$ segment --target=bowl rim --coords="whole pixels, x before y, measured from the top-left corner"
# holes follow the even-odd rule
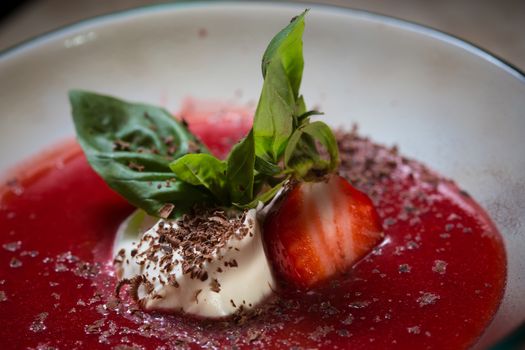
[[[174,11],[185,9],[204,9],[208,7],[241,6],[248,9],[257,7],[294,9],[305,8],[320,9],[327,13],[340,14],[346,14],[350,18],[366,20],[372,22],[381,23],[394,28],[414,33],[420,34],[426,38],[436,40],[442,43],[456,47],[492,65],[513,77],[520,83],[525,85],[525,71],[493,53],[469,41],[449,33],[411,21],[370,11],[346,7],[338,5],[273,0],[245,2],[241,0],[181,0],[177,2],[150,4],[123,10],[115,11],[87,18],[41,33],[1,50],[0,51],[0,65],[17,55],[30,54],[33,48],[43,46],[59,37],[76,32],[85,27],[104,25],[115,20],[130,18],[137,16],[146,16],[167,10]],[[524,344],[519,342],[523,337],[523,323],[516,332],[498,339],[503,344],[508,344],[504,341],[513,339],[517,334],[521,336],[516,344]],[[496,312],[481,335],[475,340],[474,345],[478,343],[485,332],[493,323]],[[494,349],[501,344],[497,343]]]
[[[138,15],[150,14],[168,9],[173,10],[188,8],[196,8],[234,6],[254,7],[261,6],[295,8],[299,7],[310,8],[318,8],[326,11],[341,12],[352,15],[356,18],[374,21],[405,30],[418,33],[428,37],[462,49],[496,66],[521,82],[525,85],[525,71],[494,53],[458,36],[421,24],[411,21],[377,13],[371,11],[345,7],[339,5],[272,0],[268,1],[256,1],[244,2],[240,0],[182,0],[178,2],[151,4],[94,16],[41,33],[8,47],[0,51],[0,63],[11,56],[29,51],[35,46],[44,44],[57,37],[85,26],[95,25],[107,21]]]

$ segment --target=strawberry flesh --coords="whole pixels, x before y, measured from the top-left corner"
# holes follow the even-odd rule
[[[288,281],[300,287],[309,287],[346,271],[375,247],[383,238],[382,229],[378,215],[370,199],[363,193],[354,188],[343,178],[337,175],[331,175],[321,182],[306,182],[300,183],[290,190],[275,209],[270,212],[266,220],[264,233],[267,250],[275,269]]]

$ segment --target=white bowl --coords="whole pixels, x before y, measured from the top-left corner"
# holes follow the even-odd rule
[[[525,237],[525,141],[525,76],[488,53],[460,40],[428,28],[375,14],[333,7],[254,3],[186,3],[154,6],[96,18],[42,36],[2,53],[0,57],[0,173],[26,156],[73,134],[67,98],[67,89],[80,88],[103,92],[131,100],[162,104],[175,111],[184,96],[231,100],[242,90],[241,103],[257,99],[262,81],[259,69],[262,52],[272,35],[305,7],[313,7],[307,19],[303,92],[310,105],[321,105],[331,125],[348,125],[357,121],[364,133],[383,143],[398,144],[403,153],[423,161],[440,172],[454,179],[486,208],[504,236],[508,255],[508,284],[502,305],[493,322],[478,344],[481,348],[501,337],[525,319]]]

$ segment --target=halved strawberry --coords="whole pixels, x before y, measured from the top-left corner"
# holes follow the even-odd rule
[[[370,199],[363,193],[354,188],[343,178],[337,175],[330,175],[325,181],[300,183],[287,194],[278,207],[269,214],[265,222],[264,236],[269,256],[277,270],[289,281],[300,287],[308,287],[347,270],[382,240],[383,235],[379,217]]]

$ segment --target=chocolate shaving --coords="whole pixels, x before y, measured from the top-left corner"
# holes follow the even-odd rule
[[[224,262],[224,265],[227,267],[238,267],[238,264],[236,260],[234,259],[232,259],[232,260],[228,262]]]
[[[147,254],[154,256],[159,248],[167,252],[165,243],[182,256],[181,263],[182,273],[194,279],[205,281],[209,278],[208,273],[205,269],[205,263],[210,262],[217,256],[221,259],[221,249],[225,248],[230,239],[241,239],[247,235],[249,231],[244,225],[245,213],[230,218],[221,210],[207,210],[195,209],[192,213],[183,215],[180,219],[176,221],[176,225],[166,221],[159,223],[157,230],[159,245],[150,247]],[[166,272],[172,268],[172,263],[179,264],[171,258],[162,259],[158,265]],[[227,266],[234,267],[238,266],[237,260],[227,261]]]
[[[225,214],[224,210],[195,208],[192,212],[184,215],[176,221],[163,220],[158,223],[156,230],[157,235],[145,234],[137,245],[130,253],[135,258],[137,263],[147,269],[154,268],[163,272],[162,277],[143,275],[130,279],[124,279],[117,285],[115,295],[119,296],[121,288],[125,285],[130,285],[129,293],[134,301],[143,306],[146,299],[139,300],[139,288],[148,294],[148,299],[162,298],[155,291],[155,284],[168,285],[176,288],[180,287],[177,279],[178,273],[173,272],[174,267],[190,278],[204,282],[211,278],[207,269],[207,263],[217,259],[222,260],[229,247],[231,240],[240,240],[247,236],[251,230],[245,225],[246,213]],[[218,294],[221,290],[221,285],[215,277],[209,283],[209,289]],[[238,267],[238,262],[234,259],[224,262],[227,267]],[[194,301],[198,303],[198,297],[203,289],[195,290]],[[224,270],[217,267],[217,272]],[[166,210],[165,215],[169,215]],[[126,253],[122,252],[119,256]]]
[[[114,141],[113,146],[114,150],[117,151],[129,151],[131,148],[131,144],[125,141],[118,139]]]
[[[135,170],[141,172],[146,168],[142,165],[136,163],[132,161],[131,160],[128,164],[128,166],[130,169]]]
[[[208,273],[205,271],[204,270],[202,274],[201,272],[199,279],[204,282],[205,281],[208,279]]]
[[[171,274],[173,275],[169,275],[168,279],[168,283],[172,286],[176,288],[179,288],[179,284],[177,280],[176,279],[175,275]]]
[[[188,140],[188,153],[200,153],[200,149],[199,144],[195,142],[190,140],[189,142]]]
[[[167,203],[163,205],[163,206],[159,211],[159,216],[164,219],[167,219],[174,209],[175,207],[175,205],[171,203]]]
[[[138,275],[130,279],[123,279],[118,282],[115,288],[115,294],[114,294],[117,299],[120,299],[120,294],[121,290],[125,285],[129,285],[130,289],[129,293],[133,300],[137,302],[139,299],[138,294],[138,290],[142,283],[149,282],[147,283],[151,284],[150,282],[146,281],[142,275]],[[151,287],[153,287],[152,284]],[[147,292],[150,293],[150,291]]]
[[[210,283],[210,290],[214,292],[219,293],[221,289],[221,286],[217,279],[212,279]]]
[[[199,290],[196,290],[194,297],[195,304],[196,302],[198,305],[199,300],[198,302],[198,297],[199,295],[202,291],[202,289],[197,289]]]

